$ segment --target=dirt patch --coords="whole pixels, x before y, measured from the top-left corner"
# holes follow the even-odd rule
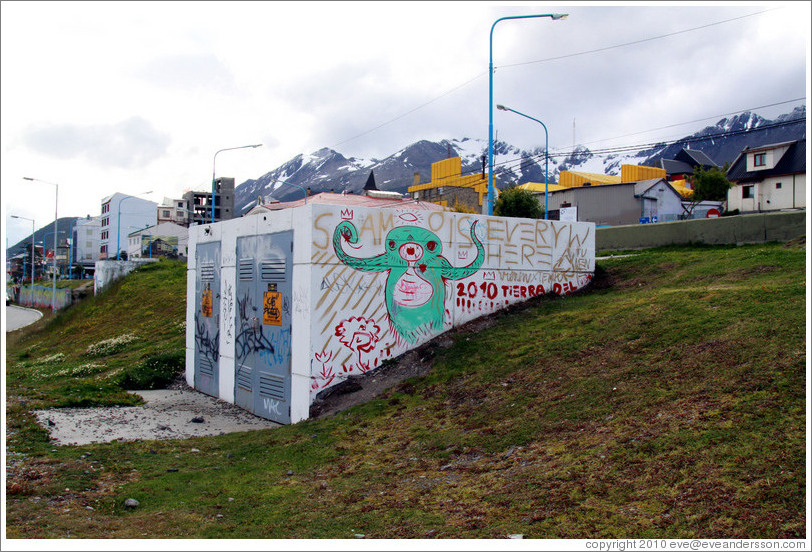
[[[162,390],[133,391],[145,400],[145,405],[129,407],[64,408],[34,411],[38,423],[49,432],[52,443],[59,445],[81,445],[100,442],[168,439],[180,439],[201,436],[209,436],[235,432],[280,427],[276,423],[260,418],[237,406],[206,395],[188,387],[185,383],[173,385],[174,389]]]

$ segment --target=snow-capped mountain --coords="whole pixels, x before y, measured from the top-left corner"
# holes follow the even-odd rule
[[[431,164],[449,157],[458,156],[462,159],[462,174],[472,174],[483,171],[483,163],[487,161],[487,139],[462,138],[435,142],[423,140],[410,145],[382,160],[349,158],[329,148],[323,148],[309,155],[301,154],[255,180],[248,180],[238,185],[235,192],[235,212],[242,214],[256,204],[258,199],[288,201],[299,199],[308,188],[313,194],[327,191],[357,193],[361,192],[372,170],[378,189],[403,193],[414,183],[414,173],[420,173],[420,183],[430,182]],[[805,138],[805,105],[772,120],[767,120],[754,113],[746,112],[727,118],[675,142],[658,144],[647,149],[619,153],[593,152],[582,146],[563,152],[551,151],[548,160],[548,183],[557,182],[560,171],[567,170],[618,175],[622,164],[658,166],[660,158],[671,159],[683,148],[701,150],[720,166],[733,161],[743,148]],[[545,158],[543,148],[523,150],[497,139],[494,146],[494,181],[499,188],[527,182],[545,182]]]

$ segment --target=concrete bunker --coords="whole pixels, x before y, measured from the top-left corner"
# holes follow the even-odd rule
[[[593,277],[595,258],[595,227],[593,223],[509,218],[416,209],[405,201],[402,209],[313,204],[190,228],[187,288],[186,380],[192,387],[279,423],[293,423],[307,418],[316,394],[353,376],[366,373],[384,362],[420,345],[451,328],[523,300],[546,293],[569,294],[585,286]]]

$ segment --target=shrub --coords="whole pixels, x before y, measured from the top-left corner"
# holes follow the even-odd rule
[[[542,217],[544,213],[538,201],[533,193],[516,187],[512,187],[501,191],[497,200],[494,206],[494,215],[499,216],[537,219]]]
[[[137,366],[125,369],[118,377],[117,384],[124,389],[131,390],[164,389],[185,369],[185,351],[179,351],[156,355],[149,357]]]

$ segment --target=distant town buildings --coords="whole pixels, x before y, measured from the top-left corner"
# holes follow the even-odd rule
[[[705,202],[695,205],[689,203],[692,192],[690,180],[697,169],[722,168],[702,151],[684,148],[672,159],[661,159],[655,167],[622,165],[620,176],[563,170],[555,182],[529,182],[518,187],[534,193],[541,204],[548,200],[548,218],[594,222],[599,225],[622,225],[672,221],[688,217],[696,218],[727,211],[747,213],[806,208],[806,140],[799,140],[744,148],[725,173],[732,185],[725,202]],[[76,219],[68,232],[63,232],[55,253],[39,240],[35,246],[34,267],[39,277],[53,271],[54,257],[60,277],[72,272],[91,273],[97,260],[114,259],[123,252],[132,258],[156,256],[185,257],[189,226],[211,223],[213,206],[215,222],[235,218],[235,179],[221,176],[215,181],[216,199],[212,206],[212,191],[186,191],[181,198],[164,198],[161,204],[118,192],[102,199],[100,215]],[[266,214],[307,202],[386,207],[421,204],[425,209],[451,209],[481,214],[486,207],[488,176],[485,170],[463,175],[461,157],[451,157],[431,164],[431,180],[421,184],[419,173],[415,173],[406,198],[395,192],[378,190],[372,171],[360,194],[321,193],[311,197],[309,187],[305,198],[286,203],[260,198],[247,215]],[[8,256],[7,273],[17,281],[31,277],[30,237]]]
[[[71,233],[71,241],[70,262],[71,266],[92,273],[96,262],[99,258],[100,254],[100,236],[101,216],[90,217],[89,215],[83,219],[77,219],[72,228]]]

